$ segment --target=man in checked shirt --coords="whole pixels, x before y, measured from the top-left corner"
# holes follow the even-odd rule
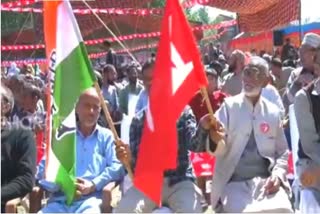
[[[189,151],[197,152],[200,142],[204,141],[208,137],[209,133],[204,127],[210,127],[206,124],[208,120],[202,119],[198,128],[195,117],[190,107],[186,106],[177,122],[178,140],[178,165],[176,170],[168,170],[164,172],[164,177],[162,197],[162,204],[170,208],[174,213],[178,212],[187,213],[198,213],[202,212],[201,201],[202,196],[201,191],[194,182],[195,180],[191,163],[189,157]],[[133,119],[130,129],[130,147],[126,144],[117,145],[116,148],[117,158],[123,163],[130,163],[133,171],[135,168],[138,152],[142,134],[145,114],[143,113]],[[129,213],[133,212],[144,213],[150,213],[157,208],[156,204],[133,186],[125,193],[120,203],[115,211],[117,213]],[[149,69],[153,69],[152,65]]]

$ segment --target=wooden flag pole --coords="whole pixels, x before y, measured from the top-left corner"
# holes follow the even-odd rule
[[[99,96],[101,103],[104,114],[110,129],[112,132],[114,136],[115,140],[115,144],[118,145],[120,141],[120,139],[115,128],[113,121],[107,107],[103,97],[102,92],[98,84],[98,82],[96,82],[95,81],[94,86]],[[133,173],[131,168],[130,163],[124,163],[125,167],[131,180],[133,180]]]
[[[215,119],[214,114],[209,98],[208,93],[206,87],[202,87],[200,88],[201,92],[201,93],[206,103],[207,108],[210,115],[210,119],[212,120],[212,123],[216,123],[216,117]]]
[[[214,113],[209,99],[208,92],[206,87],[201,87],[200,90],[203,97],[206,103],[207,108],[210,116],[211,122],[212,125],[213,123],[216,133],[214,135],[216,139],[216,144],[221,143],[225,145],[224,139],[223,136],[224,135],[219,132],[218,131],[219,127],[218,126],[218,122],[216,118],[214,117]]]

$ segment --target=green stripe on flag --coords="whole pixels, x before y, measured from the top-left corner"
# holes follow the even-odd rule
[[[55,181],[63,190],[67,198],[67,203],[70,204],[73,200],[75,192],[75,185],[76,153],[75,116],[73,111],[77,101],[82,92],[86,89],[93,86],[96,79],[94,74],[83,42],[81,42],[78,47],[73,50],[56,68],[55,72],[54,95],[54,101],[58,111],[53,116],[52,141],[52,149],[55,155],[61,164],[58,171]],[[59,137],[61,133],[67,133],[57,140],[56,135],[58,131]],[[70,126],[73,132],[64,132],[70,130]],[[70,123],[70,117],[72,123]]]

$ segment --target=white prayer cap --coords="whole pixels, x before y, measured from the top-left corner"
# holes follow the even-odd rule
[[[316,48],[320,47],[320,35],[313,33],[308,33],[306,34],[305,35],[303,39],[302,44],[303,45],[308,45],[314,48]]]

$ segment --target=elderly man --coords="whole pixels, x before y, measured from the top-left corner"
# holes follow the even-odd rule
[[[300,139],[298,145],[298,160],[296,164],[297,172],[299,179],[297,179],[299,186],[301,189],[299,204],[299,210],[303,213],[320,213],[320,184],[319,180],[320,176],[320,106],[320,49],[318,49],[314,64],[314,71],[317,78],[310,84],[299,91],[295,96],[294,107]]]
[[[286,179],[288,151],[286,139],[282,128],[279,109],[273,104],[262,97],[261,92],[267,78],[268,66],[266,61],[259,57],[252,57],[250,62],[243,71],[242,79],[243,87],[243,92],[236,96],[225,99],[225,102],[216,113],[216,117],[220,122],[225,131],[225,147],[220,144],[216,144],[208,140],[205,144],[199,145],[203,150],[207,148],[208,152],[216,156],[216,163],[212,186],[212,193],[211,197],[212,207],[220,211],[236,213],[243,212],[292,212],[288,194],[290,190]]]
[[[224,81],[222,84],[222,91],[232,96],[236,95],[240,93],[242,89],[241,78],[241,74],[243,69],[245,65],[245,56],[243,52],[239,50],[236,50],[232,52],[232,53],[229,60],[229,74],[224,77]]]
[[[36,146],[31,129],[26,129],[20,126],[19,123],[13,124],[9,122],[9,117],[13,107],[14,99],[11,91],[3,85],[1,85],[1,172],[1,212],[5,213],[5,205],[7,201],[19,197],[23,197],[32,190],[34,182],[34,176],[36,168]]]
[[[316,55],[316,50],[320,45],[320,35],[318,35],[314,33],[307,33],[304,37],[300,50],[299,49],[302,67],[296,69],[292,71],[288,81],[288,86],[284,99],[284,104],[286,108],[291,104],[293,104],[296,93],[303,87],[309,84],[314,78],[315,77],[314,72],[314,59]]]
[[[69,206],[65,204],[65,197],[62,192],[58,191],[53,193],[53,195],[49,200],[47,206],[42,209],[39,213],[55,213],[59,212],[70,213],[81,213],[85,212],[90,213],[100,213],[102,190],[107,184],[113,181],[121,180],[124,174],[124,170],[115,153],[114,139],[110,130],[100,127],[97,122],[100,112],[100,100],[95,88],[90,88],[85,91],[81,95],[76,106],[76,112],[78,119],[76,138],[76,178],[77,176],[76,183],[77,189],[82,193],[80,199],[76,200]],[[40,168],[40,173],[43,173],[43,168]],[[39,166],[44,166],[43,161]]]

